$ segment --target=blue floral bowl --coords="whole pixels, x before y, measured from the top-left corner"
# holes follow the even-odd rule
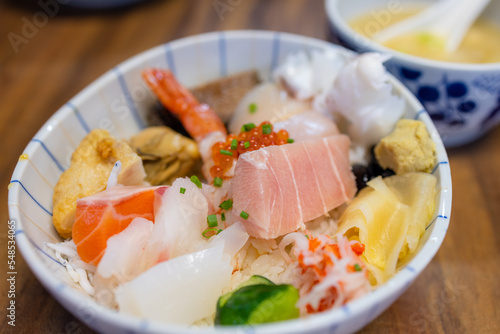
[[[473,64],[451,63],[426,59],[402,53],[382,46],[360,35],[347,24],[349,20],[363,14],[370,13],[373,18],[372,25],[382,25],[390,15],[396,14],[401,9],[402,3],[391,0],[324,0],[330,24],[331,40],[358,52],[374,51],[391,54],[393,57],[386,64],[387,69],[413,92],[423,105],[438,129],[444,143],[448,147],[460,146],[473,141],[484,135],[487,131],[500,122],[500,63],[486,64]],[[500,1],[492,1],[483,14],[487,19],[498,22],[500,17]]]

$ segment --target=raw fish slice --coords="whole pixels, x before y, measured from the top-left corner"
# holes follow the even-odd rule
[[[143,218],[135,218],[126,229],[108,239],[106,249],[102,258],[98,265],[94,281],[95,295],[98,302],[103,305],[110,307],[114,307],[114,289],[120,284],[126,283],[141,274],[139,266],[146,247],[150,239],[153,228],[153,222]]]
[[[122,231],[131,223],[134,218],[141,217],[150,220],[154,220],[154,192],[159,187],[122,187],[118,186],[79,200],[77,202],[76,217],[72,232],[74,242],[77,248],[78,254],[82,260],[93,265],[97,265],[103,255],[106,248],[106,242],[112,236]]]
[[[218,245],[220,242],[224,247],[224,253],[232,259],[237,253],[245,244],[248,240],[249,236],[244,227],[242,223],[236,221],[236,223],[226,228],[222,232],[215,236],[210,239],[210,244],[214,246]]]
[[[195,184],[188,179],[184,178],[178,178],[168,189],[164,188],[159,188],[156,192],[155,215],[155,222],[151,239],[146,249],[144,259],[141,265],[143,271],[162,261],[199,250],[206,247],[207,241],[202,235],[207,226],[208,205],[207,201],[202,192]],[[185,189],[184,194],[180,193],[180,187]]]
[[[224,247],[221,243],[212,248],[181,256],[158,264],[128,283],[121,286],[116,293],[116,298],[120,311],[143,318],[182,325],[189,325],[198,320],[215,313],[216,304],[223,288],[229,285],[232,271],[229,261],[229,257],[223,256]]]
[[[388,56],[376,53],[366,53],[357,57],[341,69],[332,88],[328,94],[326,101],[327,107],[338,117],[347,121],[345,129],[340,129],[349,135],[353,143],[369,147],[377,143],[381,139],[392,131],[396,123],[402,116],[405,110],[405,102],[402,97],[393,93],[393,85],[389,82],[390,78],[383,65],[384,61],[388,60]]]
[[[244,256],[239,252],[247,242],[249,238],[249,236],[241,222],[237,222],[225,229],[217,235],[210,239],[210,246],[213,247],[220,244],[224,245],[224,255],[230,259],[231,267],[235,270],[240,269],[244,260]]]
[[[245,95],[245,96],[239,103],[228,125],[228,130],[232,133],[239,133],[241,128],[244,124],[251,123],[260,124],[265,121],[273,123],[284,120],[292,116],[312,109],[311,102],[305,101],[300,101],[289,97],[283,89],[276,84],[272,83],[264,83],[255,87]],[[257,111],[253,113],[249,112],[249,106],[252,104],[256,105]]]
[[[318,138],[326,137],[340,134],[336,124],[330,119],[316,111],[308,111],[303,113],[293,116],[286,120],[278,122],[273,125],[275,131],[277,132],[282,129],[288,131],[290,137],[296,142]]]
[[[209,209],[209,214],[216,214],[220,210],[219,205],[225,200],[232,197],[232,178],[228,179],[224,179],[223,183],[221,187],[216,187],[212,185],[207,185],[203,184],[202,192],[207,200]],[[231,220],[226,221],[226,225],[232,224]],[[230,215],[226,215],[226,219],[230,219]],[[234,174],[234,164],[233,166],[233,176]]]
[[[237,163],[233,180],[233,209],[234,215],[240,215],[242,210],[250,215],[246,220],[240,218],[249,234],[254,237],[268,239],[277,237],[305,227],[304,223],[320,216],[339,206],[354,197],[356,189],[348,158],[348,153],[350,142],[348,137],[344,135],[339,135],[320,139],[316,139],[288,145],[266,147],[259,150],[246,153],[241,155]]]
[[[340,70],[344,67],[346,62],[350,56],[345,52],[337,50],[325,50],[321,51],[317,50],[313,50],[310,52],[300,51],[287,55],[284,60],[273,73],[274,78],[284,86],[291,95],[300,100],[306,100],[316,97],[331,87]]]

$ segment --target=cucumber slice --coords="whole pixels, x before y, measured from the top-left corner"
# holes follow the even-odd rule
[[[221,296],[218,301],[217,304],[217,310],[225,304],[228,299],[232,296],[234,292],[243,287],[253,285],[259,284],[270,285],[275,285],[275,283],[264,277],[259,275],[253,275],[246,281],[239,284],[236,288],[236,289]]]
[[[243,286],[233,292],[223,305],[217,308],[215,323],[221,325],[248,325],[280,321],[299,317],[299,309],[295,306],[299,298],[299,293],[297,289],[291,285],[259,284]]]
[[[273,282],[265,277],[258,275],[253,275],[246,281],[239,284],[237,288],[238,289],[246,286],[259,284],[270,285],[276,285]]]

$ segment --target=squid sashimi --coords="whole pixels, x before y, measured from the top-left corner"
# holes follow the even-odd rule
[[[207,201],[202,192],[195,184],[188,179],[178,178],[169,188],[158,189],[155,206],[155,224],[151,238],[147,246],[141,268],[145,270],[158,263],[175,257],[199,250],[206,246],[206,239],[202,236],[202,232],[206,229],[208,210],[208,206]]]
[[[116,293],[116,299],[121,311],[130,314],[143,318],[177,324],[189,325],[196,321],[214,313],[217,301],[224,287],[229,285],[232,271],[229,258],[224,256],[222,243],[214,247],[194,253],[181,256],[161,263],[153,267],[132,281],[123,285]]]
[[[225,229],[220,233],[213,237],[210,242],[214,246],[219,243],[223,243],[225,247],[224,249],[224,253],[233,258],[241,248],[245,244],[249,237],[249,236],[244,227],[240,222],[237,222]]]
[[[124,230],[135,218],[139,217],[154,221],[154,206],[155,190],[167,187],[133,187],[117,186],[91,196],[77,200],[76,216],[72,231],[73,239],[77,248],[78,254],[82,260],[90,264],[97,265],[103,255],[106,248],[106,242],[112,236]]]
[[[116,299],[121,311],[150,319],[188,325],[214,313],[217,301],[223,289],[229,287],[233,267],[231,261],[235,255],[245,244],[249,237],[240,223],[235,223],[224,230],[210,242],[205,242],[203,248],[196,252],[185,254],[157,264],[145,271],[133,280],[120,286],[116,293]],[[154,230],[151,239],[155,237]],[[148,257],[145,252],[142,257]],[[165,301],[176,301],[170,303]]]
[[[305,227],[304,223],[320,216],[339,206],[353,198],[357,190],[351,170],[348,157],[348,153],[350,142],[348,137],[343,134],[331,137],[306,141],[289,145],[267,147],[241,155],[237,163],[233,180],[233,212],[247,219],[242,220],[247,231],[251,236],[266,239],[274,238]]]
[[[111,237],[107,240],[107,247],[97,267],[96,274],[94,278],[95,296],[98,302],[104,305],[114,307],[114,295],[112,291],[120,284],[126,283],[141,274],[140,265],[143,260],[144,251],[151,237],[154,225],[153,222],[143,218],[135,218],[123,231]]]

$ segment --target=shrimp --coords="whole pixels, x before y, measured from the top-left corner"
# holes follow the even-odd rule
[[[208,181],[213,181],[213,177],[210,174],[210,168],[214,165],[211,147],[217,142],[222,141],[226,141],[227,131],[220,117],[206,104],[201,103],[192,95],[188,89],[181,85],[169,70],[165,70],[152,68],[143,71],[142,76],[144,80],[164,106],[171,112],[178,117],[186,130],[196,141],[204,164],[202,170],[205,177]]]
[[[178,117],[188,133],[199,143],[209,134],[219,132],[225,136],[227,134],[226,129],[222,121],[216,113],[206,104],[199,103],[189,90],[181,85],[170,71],[157,69],[147,69],[142,74],[143,78],[166,108]]]

